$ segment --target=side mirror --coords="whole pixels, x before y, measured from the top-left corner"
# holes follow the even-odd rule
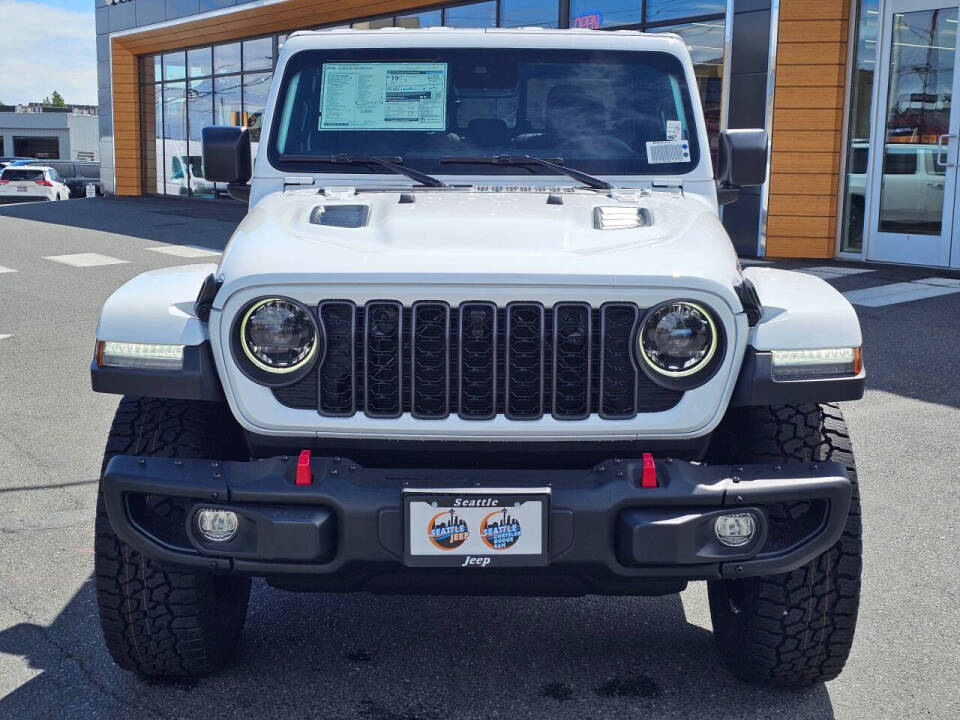
[[[720,133],[719,137],[717,183],[720,191],[722,204],[736,199],[736,193],[728,192],[742,187],[762,185],[766,178],[767,166],[767,133],[761,129],[729,129]]]
[[[231,196],[236,197],[234,186],[238,186],[236,190],[239,199],[249,198],[249,190],[246,186],[252,175],[251,144],[248,129],[234,126],[207,126],[201,130],[202,150],[202,158],[205,180],[226,183]],[[245,192],[240,192],[239,187],[245,187]]]

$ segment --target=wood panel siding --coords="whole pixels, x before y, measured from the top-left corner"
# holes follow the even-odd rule
[[[780,5],[773,119],[770,194],[768,210],[766,253],[768,257],[833,257],[836,231],[837,195],[842,148],[841,135],[847,48],[849,0],[782,0]]]
[[[438,5],[437,0],[285,0],[280,2],[187,21],[164,27],[113,37],[111,44],[113,112],[113,130],[115,141],[115,178],[117,195],[141,195],[144,190],[141,179],[143,160],[141,156],[141,121],[138,85],[138,56],[175,49],[212,44],[247,37],[340,23],[358,18],[388,15]],[[145,171],[156,172],[155,166]]]

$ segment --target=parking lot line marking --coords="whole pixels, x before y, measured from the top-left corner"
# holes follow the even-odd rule
[[[842,275],[854,275],[871,272],[875,270],[871,268],[857,268],[834,266],[816,266],[818,267],[805,268],[800,271],[805,272],[821,272]]]
[[[955,287],[960,288],[960,278],[949,278],[933,277],[931,278],[924,278],[913,282],[920,284],[947,287]]]
[[[186,258],[192,258],[216,256],[221,255],[221,252],[209,249],[191,246],[169,245],[164,246],[152,247],[146,248],[147,250],[168,255]]]
[[[54,256],[45,256],[44,259],[75,267],[88,267],[121,264],[128,263],[129,261],[116,258],[96,253],[79,253],[75,254],[70,254]]]
[[[806,274],[814,276],[826,280],[832,280],[868,272],[872,272],[874,270],[854,268],[841,268],[837,267],[823,266],[824,267],[798,268],[797,271]]]
[[[4,273],[8,273],[17,272],[15,269],[0,265],[0,274]]]
[[[0,340],[2,340],[8,338],[12,336],[11,334],[0,334]]]
[[[880,307],[934,297],[952,294],[960,292],[960,287],[941,287],[911,282],[903,282],[869,288],[844,292],[843,294],[852,304],[870,307]]]

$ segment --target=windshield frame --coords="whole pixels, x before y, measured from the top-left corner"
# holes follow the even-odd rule
[[[687,122],[687,140],[690,146],[690,161],[649,165],[634,157],[611,158],[600,156],[586,161],[581,157],[564,158],[564,163],[595,176],[645,178],[714,175],[700,112],[699,97],[690,86],[691,69],[681,56],[662,48],[582,47],[561,46],[539,47],[520,44],[505,48],[437,43],[428,45],[344,46],[320,47],[312,45],[294,51],[281,61],[282,74],[271,94],[269,130],[264,140],[267,147],[260,149],[271,167],[277,171],[335,176],[374,176],[393,175],[386,167],[350,167],[319,161],[305,165],[302,152],[290,152],[298,161],[285,162],[278,150],[278,137],[282,130],[284,111],[293,76],[307,68],[322,68],[325,63],[351,62],[368,63],[451,62],[451,54],[468,52],[483,53],[502,49],[557,62],[599,64],[605,60],[626,65],[653,60],[669,70],[677,85],[682,112]],[[414,154],[406,165],[423,173],[450,178],[451,182],[472,177],[527,176],[532,180],[563,175],[545,166],[471,165],[443,162],[441,157],[454,154],[447,148],[438,147],[428,163]],[[515,153],[557,157],[556,149],[547,148],[537,153]],[[408,156],[399,146],[394,154]],[[447,133],[456,128],[448,122]],[[704,157],[710,167],[704,171]],[[473,149],[469,155],[483,154]],[[452,104],[450,92],[446,101]]]

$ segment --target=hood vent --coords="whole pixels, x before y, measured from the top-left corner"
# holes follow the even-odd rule
[[[647,227],[653,224],[652,214],[646,208],[611,206],[604,206],[594,208],[594,227],[599,230],[615,230]]]
[[[313,210],[310,217],[311,224],[343,228],[358,228],[366,225],[369,217],[369,206],[365,205],[318,205]]]

